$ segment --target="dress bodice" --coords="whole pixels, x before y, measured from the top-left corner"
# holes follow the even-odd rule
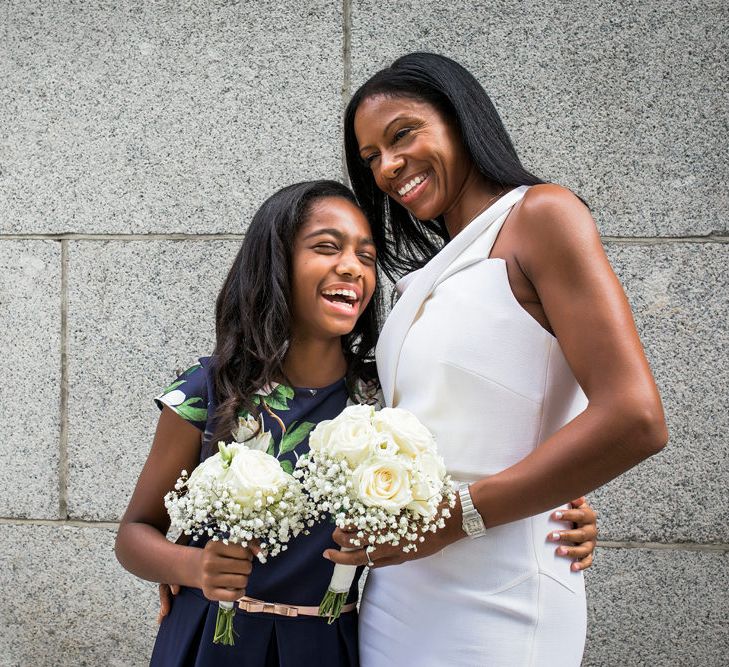
[[[409,321],[400,322],[389,333],[401,336],[397,361],[388,358],[388,343],[378,347],[378,364],[389,405],[411,410],[433,432],[450,474],[456,479],[467,481],[493,474],[521,460],[540,443],[586,407],[586,399],[564,357],[558,341],[523,309],[511,292],[504,259],[488,258],[496,238],[512,207],[519,201],[528,188],[522,187],[512,191],[477,218],[444,248],[448,261],[439,261],[440,256],[396,285],[401,295],[389,318],[398,321],[401,310],[415,313]]]

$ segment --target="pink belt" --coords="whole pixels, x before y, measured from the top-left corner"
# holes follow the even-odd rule
[[[319,616],[319,607],[313,606],[290,605],[278,603],[269,603],[245,596],[238,599],[238,605],[241,610],[251,613],[264,613],[280,615],[288,617],[295,617],[300,615],[309,616]],[[356,607],[356,603],[350,603],[342,607],[341,613],[345,613],[353,611]]]

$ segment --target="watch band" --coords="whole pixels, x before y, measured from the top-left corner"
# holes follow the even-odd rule
[[[463,483],[459,489],[459,495],[462,511],[462,527],[465,533],[471,538],[477,538],[486,535],[486,527],[482,516],[474,506],[470,492],[468,483]]]

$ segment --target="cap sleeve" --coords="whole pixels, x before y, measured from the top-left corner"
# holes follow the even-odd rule
[[[200,430],[205,432],[208,416],[208,393],[207,370],[201,363],[197,363],[182,373],[154,399],[160,410],[166,405],[178,415]]]

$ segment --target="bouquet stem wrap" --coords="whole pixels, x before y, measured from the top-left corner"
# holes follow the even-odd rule
[[[333,574],[329,584],[328,589],[323,598],[319,608],[319,616],[328,617],[328,623],[331,624],[341,615],[341,610],[345,603],[357,570],[357,566],[339,564],[335,564]],[[358,549],[347,547],[343,547],[339,550],[343,552],[350,552]]]

